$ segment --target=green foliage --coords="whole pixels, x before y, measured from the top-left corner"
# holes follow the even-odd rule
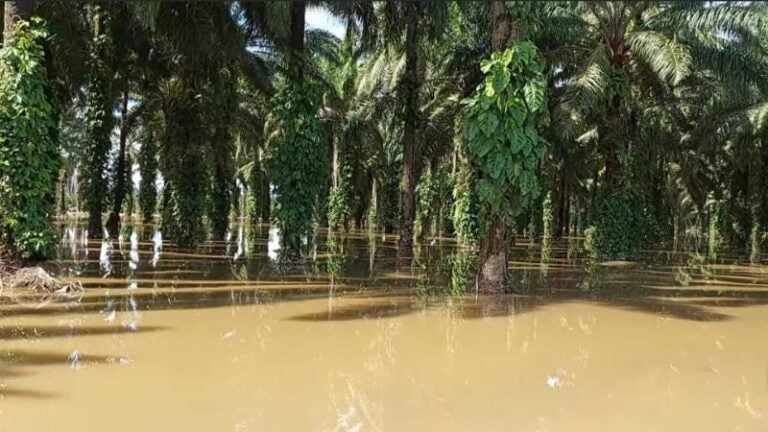
[[[437,173],[433,174],[431,170],[424,170],[415,189],[416,193],[416,201],[417,207],[415,223],[419,230],[425,234],[429,232],[431,226],[423,226],[430,224],[432,215],[437,209],[439,212],[439,206],[441,191],[441,183],[445,173]]]
[[[343,276],[349,261],[349,257],[345,250],[344,239],[336,235],[329,235],[326,240],[326,251],[328,255],[326,259],[326,273],[333,278]]]
[[[381,180],[379,187],[376,212],[376,223],[378,227],[382,227],[386,231],[390,231],[396,228],[399,223],[399,180],[396,174],[391,173]]]
[[[211,147],[208,151],[208,169],[210,181],[210,194],[208,198],[209,218],[211,225],[213,238],[219,240],[224,239],[229,225],[230,212],[235,191],[234,140],[231,130],[234,114],[238,101],[234,78],[229,68],[223,68],[213,76],[210,85],[206,88],[205,99],[206,115],[210,118],[209,122],[214,125],[210,142]]]
[[[540,193],[541,187],[538,176],[540,163],[547,149],[547,143],[539,132],[548,122],[546,99],[546,81],[543,63],[535,46],[529,41],[517,41],[507,51],[493,53],[491,58],[481,63],[481,69],[485,75],[484,81],[465,102],[464,113],[464,137],[465,151],[471,163],[478,173],[475,185],[482,221],[489,217],[497,218],[508,226],[513,224],[516,216],[530,206]]]
[[[453,295],[461,295],[466,293],[473,287],[478,268],[478,256],[474,253],[463,251],[458,251],[451,255],[451,274],[450,293]]]
[[[328,199],[328,207],[327,212],[328,226],[337,229],[342,228],[346,228],[351,212],[349,201],[350,193],[350,185],[351,169],[346,163],[340,162],[338,177],[338,184],[331,188]]]
[[[5,241],[13,253],[24,259],[43,259],[51,257],[55,252],[56,237],[51,222],[55,209],[55,193],[60,161],[58,150],[57,112],[51,102],[51,91],[45,70],[43,42],[47,36],[42,20],[32,19],[31,22],[19,21],[16,25],[13,38],[0,52],[0,228]]]
[[[211,179],[209,201],[209,217],[211,225],[213,239],[223,240],[229,225],[229,217],[234,189],[234,169],[231,149],[232,139],[225,125],[216,128],[214,132],[212,142],[214,150],[210,152],[211,161],[209,170]]]
[[[586,232],[588,240],[585,246],[590,254],[599,258],[624,258],[631,257],[642,248],[651,246],[657,237],[658,229],[654,219],[637,193],[625,188],[617,191],[602,193],[596,197],[591,218],[592,226]]]
[[[203,235],[203,217],[206,192],[206,177],[205,154],[208,135],[203,122],[203,108],[202,103],[196,92],[189,88],[184,87],[174,91],[169,100],[164,114],[165,126],[160,139],[160,160],[166,188],[162,212],[163,234],[174,240],[179,246],[186,247],[195,246]]]
[[[273,100],[273,112],[279,133],[274,142],[270,142],[267,151],[267,163],[269,176],[275,190],[276,200],[273,217],[280,231],[281,245],[285,253],[296,257],[301,254],[302,239],[311,234],[314,209],[321,182],[317,180],[323,176],[323,164],[318,162],[322,160],[323,150],[320,145],[320,124],[317,118],[317,99],[315,89],[308,81],[288,84],[277,92]]]
[[[552,235],[552,225],[554,218],[554,212],[551,197],[551,192],[548,191],[545,196],[542,205],[542,212],[543,234],[544,238],[550,238]]]
[[[476,193],[474,191],[473,180],[468,167],[463,166],[458,170],[457,179],[454,185],[453,194],[454,200],[452,218],[455,234],[457,239],[460,244],[471,246],[477,245],[479,238],[478,205]]]
[[[108,154],[111,148],[111,134],[115,124],[112,85],[113,73],[110,61],[114,52],[114,42],[107,29],[110,24],[109,14],[105,13],[100,5],[93,4],[92,25],[99,29],[90,42],[90,51],[88,63],[88,80],[85,88],[82,114],[85,133],[83,171],[82,195],[84,206],[89,215],[89,235],[97,237],[102,236],[102,213],[107,206],[108,181],[107,177],[108,167]]]
[[[141,176],[141,180],[139,192],[139,203],[142,214],[142,221],[147,223],[152,221],[157,207],[157,194],[156,183],[158,163],[157,160],[157,143],[153,134],[146,130],[143,130],[140,139],[141,143],[141,147],[139,155],[139,163]]]
[[[719,208],[719,203],[715,200],[708,201],[709,215],[708,238],[707,257],[712,260],[715,260],[720,251],[720,236],[718,232]]]

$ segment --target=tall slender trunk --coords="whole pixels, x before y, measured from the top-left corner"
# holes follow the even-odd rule
[[[270,223],[271,213],[271,204],[270,183],[266,173],[262,172],[261,179],[260,177],[261,184],[260,211],[261,223]],[[258,166],[253,168],[256,169],[262,169]]]
[[[61,216],[65,216],[67,211],[66,201],[67,181],[67,168],[60,169],[57,191],[57,200],[58,214]]]
[[[14,25],[20,20],[27,20],[30,16],[32,10],[35,4],[35,0],[18,0],[14,1],[8,1],[4,2],[4,22],[3,43],[5,44],[13,38]]]
[[[405,259],[412,258],[413,242],[413,224],[415,213],[415,190],[417,143],[418,114],[418,94],[420,84],[418,80],[418,37],[419,27],[418,2],[407,3],[408,9],[406,21],[405,70],[403,80],[405,91],[405,114],[403,142],[403,161],[402,176],[400,188],[401,200],[401,217],[399,247],[399,257]]]
[[[89,24],[92,32],[89,49],[88,78],[84,98],[86,122],[86,148],[83,168],[84,188],[83,202],[88,213],[88,238],[97,239],[102,238],[104,230],[103,218],[108,192],[106,177],[106,167],[111,146],[111,134],[113,127],[113,113],[112,66],[108,60],[113,52],[114,46],[109,38],[104,39],[104,36],[109,34],[110,18],[102,4],[94,3],[88,5]]]
[[[620,152],[626,144],[625,142],[628,138],[627,130],[632,126],[622,109],[622,101],[620,96],[615,96],[609,104],[609,110],[610,114],[604,124],[598,128],[600,139],[598,146],[598,150],[604,160],[605,167],[604,176],[603,191],[608,192],[613,192],[620,188],[622,176],[622,168],[619,156]]]
[[[290,30],[289,42],[294,60],[293,78],[299,82],[303,77],[305,65],[304,64],[304,48],[305,44],[304,40],[305,24],[306,1],[294,1],[291,3]]]
[[[559,186],[557,190],[557,209],[555,215],[554,233],[552,233],[555,238],[559,238],[563,236],[564,232],[567,232],[568,221],[568,189],[564,173],[561,169],[560,173]]]
[[[114,238],[118,236],[120,225],[120,215],[125,197],[126,193],[126,180],[127,175],[126,168],[126,152],[128,129],[128,118],[127,120],[129,94],[128,90],[124,90],[122,95],[121,106],[121,117],[119,143],[119,149],[115,172],[115,184],[112,210],[107,220],[106,227],[111,237]]]
[[[488,233],[481,243],[481,249],[483,256],[483,261],[478,282],[479,288],[487,292],[496,292],[503,291],[507,285],[507,236],[505,223],[499,216],[493,215],[490,221]],[[501,0],[494,0],[492,23],[493,27],[492,40],[492,51],[497,52],[505,49],[512,32],[505,2]]]
[[[368,215],[378,215],[378,202],[377,189],[378,189],[376,176],[372,177],[371,192],[371,199],[370,201]],[[377,225],[375,218],[372,221],[369,217],[366,223],[369,228],[373,227]]]

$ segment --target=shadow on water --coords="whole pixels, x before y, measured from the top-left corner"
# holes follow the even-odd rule
[[[281,268],[275,254],[275,233],[267,227],[249,227],[247,235],[230,236],[230,242],[209,242],[194,250],[176,249],[150,226],[137,226],[134,233],[102,244],[84,241],[79,227],[64,227],[61,261],[54,264],[59,275],[82,280],[86,289],[101,288],[98,295],[88,295],[75,306],[51,305],[37,309],[0,306],[0,317],[57,315],[75,312],[107,312],[121,307],[138,311],[158,311],[174,309],[197,309],[297,301],[337,296],[351,299],[340,306],[288,318],[297,321],[348,321],[358,319],[391,318],[433,309],[449,309],[464,319],[473,319],[509,316],[569,302],[587,302],[603,307],[693,321],[724,321],[734,318],[722,309],[768,304],[768,267],[740,265],[738,256],[722,255],[718,262],[704,264],[689,253],[670,251],[647,251],[635,262],[594,263],[584,254],[580,239],[566,239],[539,244],[521,238],[510,252],[509,270],[515,294],[496,296],[473,295],[472,264],[460,258],[455,242],[449,239],[429,239],[417,249],[413,262],[407,266],[398,265],[395,237],[355,230],[342,236],[319,232],[305,265]]]
[[[27,376],[33,374],[28,370],[32,367],[66,366],[69,361],[72,368],[72,353],[59,352],[18,350],[0,350],[0,379],[4,380]],[[47,400],[61,397],[61,394],[39,390],[10,387],[4,383],[0,387],[0,400],[7,398],[26,398],[42,400]],[[113,361],[112,357],[84,354],[78,354],[77,363],[91,364],[107,363]]]
[[[164,327],[143,326],[136,328],[131,328],[119,326],[105,326],[101,327],[91,326],[15,326],[5,327],[0,324],[0,340],[14,340],[21,339],[28,340],[65,337],[94,336],[152,332],[166,329]]]

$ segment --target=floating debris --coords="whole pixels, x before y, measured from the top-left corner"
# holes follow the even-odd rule
[[[561,386],[561,382],[560,377],[556,376],[548,376],[546,380],[546,385],[552,389],[555,389]]]
[[[80,354],[78,350],[75,350],[70,353],[68,357],[68,361],[70,364],[70,368],[72,369],[76,369],[79,367],[80,359]]]

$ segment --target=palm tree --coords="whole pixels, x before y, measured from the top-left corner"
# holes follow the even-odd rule
[[[380,12],[383,30],[382,34],[385,42],[398,47],[404,53],[405,61],[402,80],[403,126],[403,164],[400,188],[401,192],[400,207],[400,222],[399,255],[409,261],[413,252],[413,226],[416,208],[415,195],[416,181],[418,177],[418,136],[420,123],[419,112],[419,94],[422,81],[419,66],[419,44],[424,41],[437,38],[444,29],[448,10],[446,3],[438,1],[415,1],[413,2],[387,2],[382,5]]]

